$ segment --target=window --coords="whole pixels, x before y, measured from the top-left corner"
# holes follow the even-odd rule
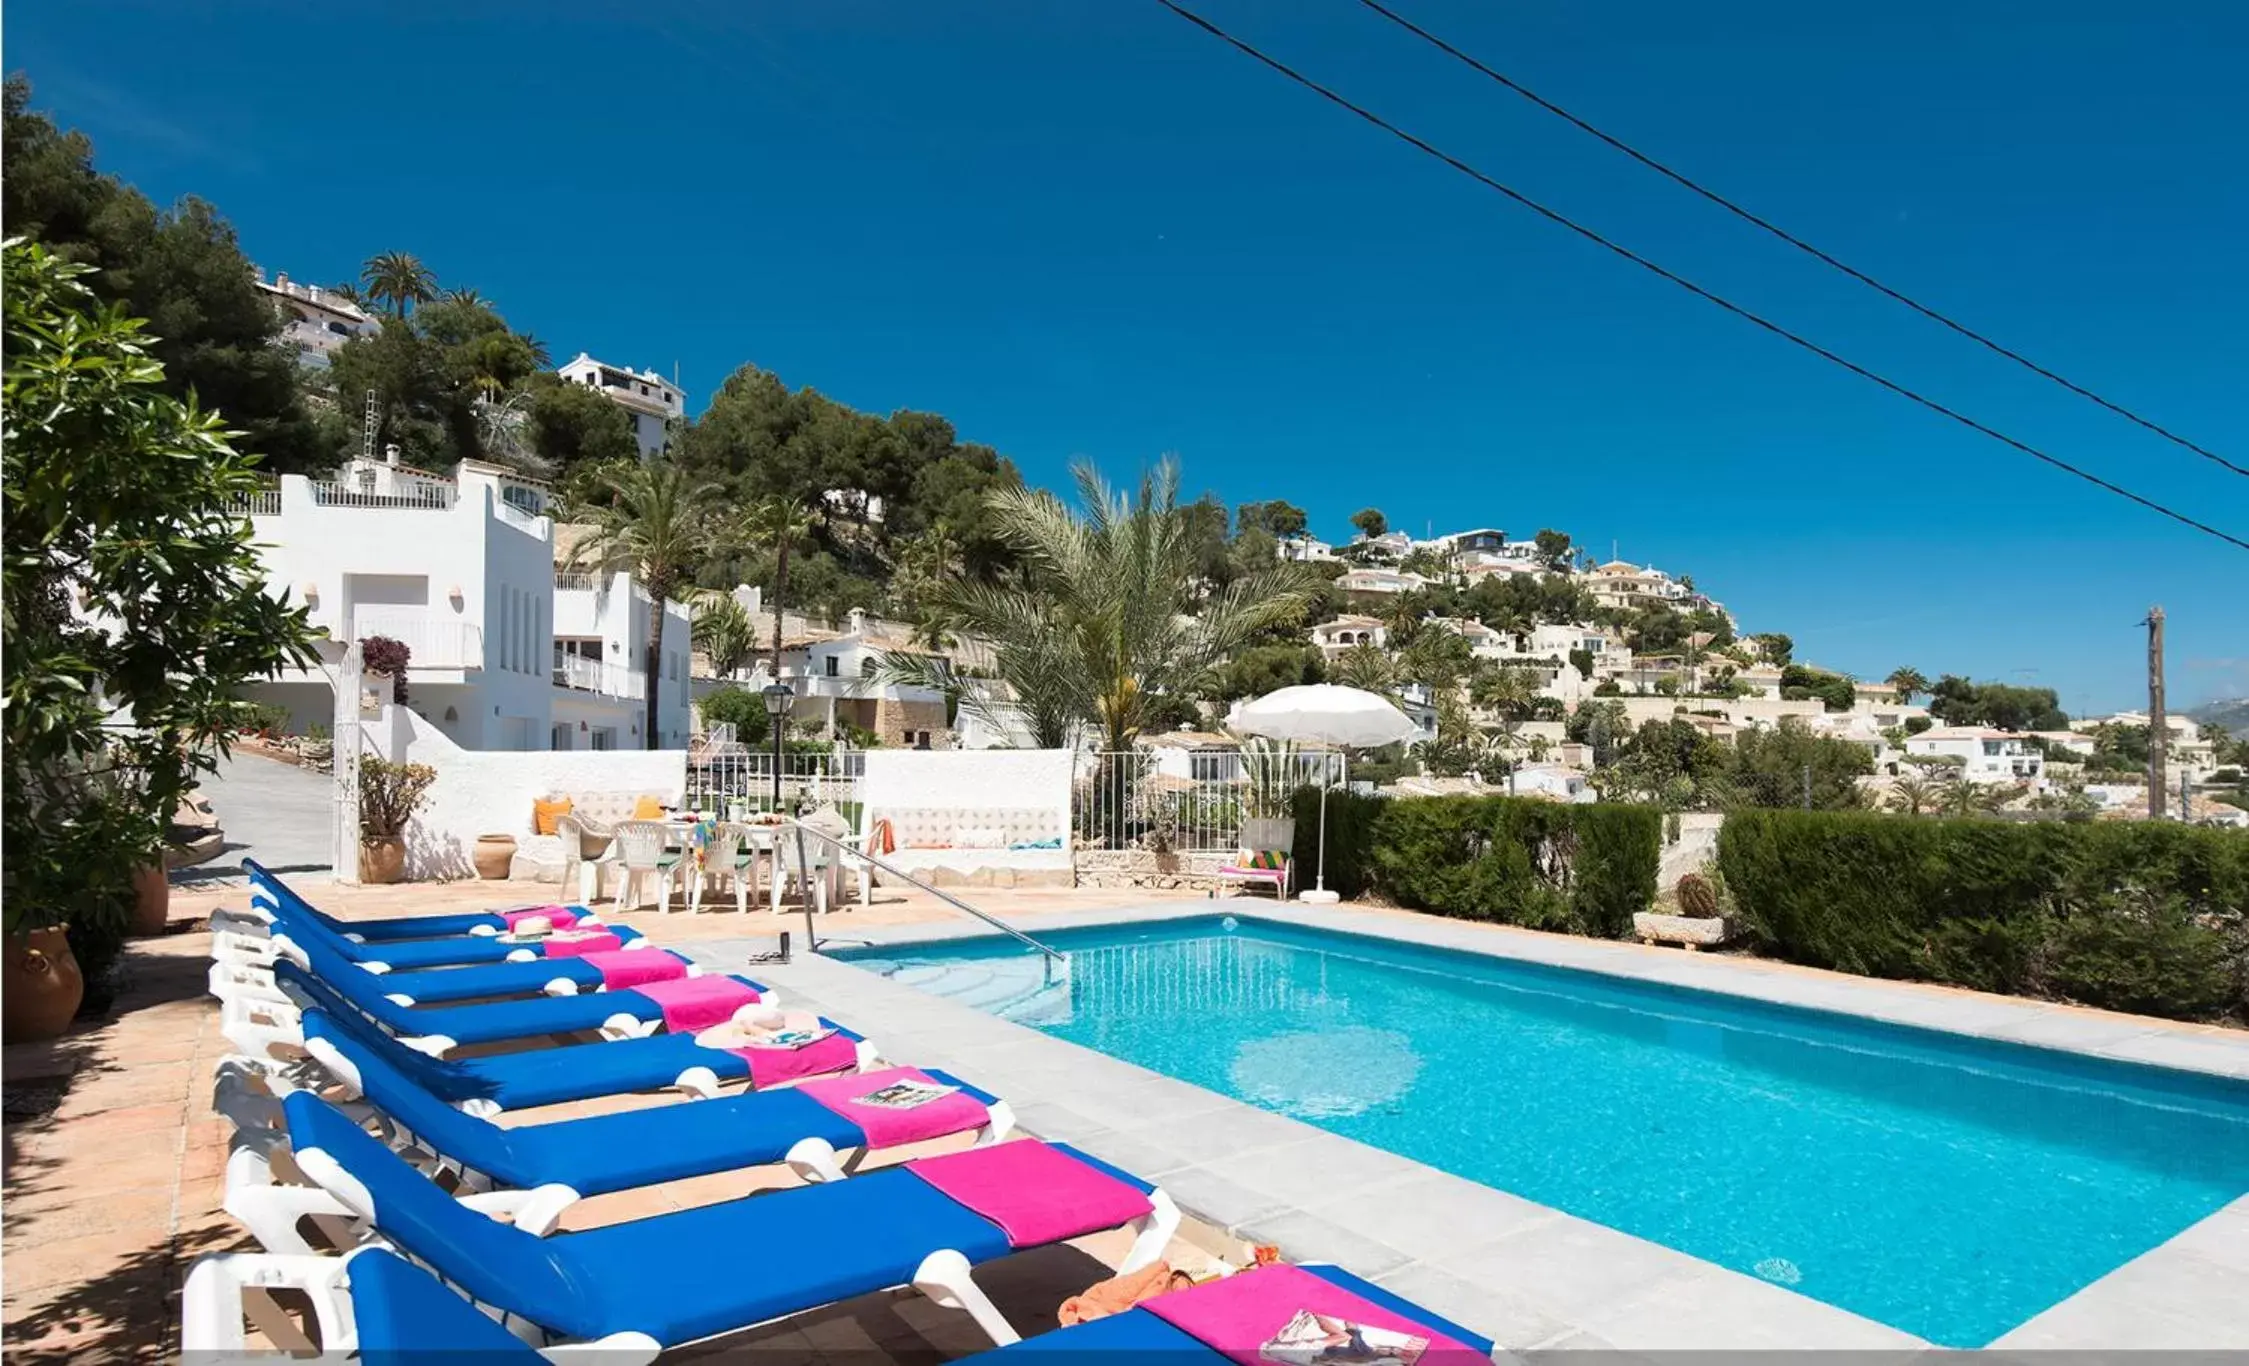
[[[568,751],[571,747],[572,728],[568,722],[558,722],[551,727],[551,749],[557,751]]]
[[[825,675],[832,678],[839,676],[839,658],[832,654],[824,658]]]
[[[1994,740],[1984,740],[1981,745],[1983,754],[1988,757],[1994,757],[2001,754],[2003,742]]]
[[[593,728],[589,733],[589,748],[595,751],[609,751],[614,749],[616,736],[614,727]]]

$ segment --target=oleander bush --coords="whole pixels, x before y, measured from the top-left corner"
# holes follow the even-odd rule
[[[1621,936],[1654,896],[1662,830],[1660,814],[1652,808],[1612,804],[1574,805],[1500,797],[1375,798],[1329,794],[1326,884],[1348,898],[1376,892],[1405,907],[1443,915],[1608,937]],[[1295,800],[1299,885],[1309,885],[1318,846],[1318,792],[1307,788]]]
[[[1909,818],[1864,813],[1749,810],[1730,814],[1720,835],[1718,865],[1758,949],[1794,961],[1872,976],[1919,979],[2185,1019],[2249,1015],[2249,834],[2156,822],[2016,824],[1989,820]]]

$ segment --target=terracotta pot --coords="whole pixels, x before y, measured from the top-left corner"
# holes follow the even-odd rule
[[[9,1042],[37,1041],[57,1037],[67,1028],[84,999],[84,981],[63,927],[49,927],[5,938],[4,980],[0,980],[1,1030]]]
[[[134,877],[136,898],[133,918],[128,933],[135,938],[161,935],[166,931],[168,919],[169,887],[165,866],[160,863],[139,870]]]
[[[512,834],[480,834],[471,856],[479,877],[488,880],[499,880],[509,877],[518,843]]]
[[[405,844],[401,836],[363,838],[360,853],[360,879],[363,883],[384,884],[397,882],[403,877],[405,860]]]

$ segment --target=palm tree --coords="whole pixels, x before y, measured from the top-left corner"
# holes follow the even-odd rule
[[[1108,750],[1128,750],[1162,697],[1195,695],[1212,670],[1263,630],[1301,618],[1318,582],[1301,563],[1276,563],[1201,595],[1190,517],[1178,501],[1178,468],[1167,459],[1146,473],[1133,493],[1113,490],[1089,463],[1073,468],[1081,511],[1074,512],[1052,493],[1017,488],[997,491],[988,498],[993,529],[1019,552],[1024,568],[1019,580],[1002,585],[957,581],[942,584],[932,598],[961,631],[989,641],[997,675],[1007,683],[1043,746],[1062,743],[1074,723],[1095,726]],[[949,663],[935,658],[894,656],[885,661],[885,675],[897,681],[959,690]],[[998,724],[1005,699],[978,690],[963,694],[961,705]]]
[[[1381,649],[1371,644],[1362,643],[1344,650],[1328,668],[1328,679],[1336,684],[1387,695],[1394,689],[1397,683],[1396,667],[1390,657]]]
[[[444,302],[476,307],[490,308],[490,303],[475,287],[462,287],[446,290],[443,295]]]
[[[363,268],[361,280],[367,297],[378,303],[388,302],[394,316],[404,318],[414,303],[426,302],[437,297],[436,275],[410,253],[388,252],[370,258]]]
[[[812,529],[812,519],[801,505],[783,497],[773,496],[752,507],[743,529],[750,545],[771,549],[775,557],[773,591],[769,607],[773,621],[772,636],[771,677],[779,682],[783,641],[783,618],[789,558],[808,538]]]
[[[1529,717],[1539,694],[1539,682],[1530,670],[1503,664],[1496,668],[1478,668],[1471,674],[1470,697],[1476,704],[1496,711],[1501,718],[1504,738],[1511,743],[1518,727]]]
[[[1937,809],[1943,800],[1945,784],[1916,773],[1908,773],[1900,776],[1892,786],[1888,801],[1889,808],[1897,813],[1915,816]]]
[[[1910,703],[1914,696],[1927,693],[1931,686],[1927,677],[1911,666],[1901,666],[1890,673],[1885,681],[1894,689],[1899,702]]]
[[[699,595],[694,602],[691,635],[693,644],[705,654],[715,676],[723,678],[733,676],[756,651],[755,625],[740,602],[728,594],[712,592]]]
[[[586,528],[566,566],[572,571],[611,574],[621,571],[631,573],[651,598],[645,666],[647,703],[644,731],[647,749],[659,748],[659,710],[662,676],[662,635],[667,603],[720,544],[710,509],[720,490],[715,483],[698,483],[674,461],[657,459],[646,462],[618,461],[602,469],[587,482],[592,494],[567,508],[567,519]]]

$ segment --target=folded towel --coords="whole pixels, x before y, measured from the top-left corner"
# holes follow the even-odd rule
[[[650,949],[630,950],[615,949],[581,955],[581,960],[601,973],[604,987],[609,990],[625,990],[656,982],[684,979],[688,976],[688,961],[670,952]]]
[[[1036,1139],[1025,1139],[909,1162],[903,1165],[937,1190],[1000,1227],[1014,1248],[1022,1249],[1128,1223],[1151,1213],[1152,1203],[1142,1191]]]
[[[762,998],[757,989],[734,977],[714,974],[649,983],[633,989],[659,1007],[667,1032],[691,1034],[729,1020],[742,1006],[758,1004]]]
[[[572,937],[554,937],[543,941],[545,956],[551,958],[586,957],[595,954],[622,950],[623,942],[620,936],[609,930]]]
[[[1058,1311],[1059,1322],[1066,1327],[1124,1312],[1144,1301],[1169,1292],[1174,1272],[1168,1262],[1160,1258],[1137,1272],[1122,1273],[1097,1283],[1080,1294],[1064,1300]]]
[[[505,923],[508,931],[513,932],[525,919],[545,918],[553,929],[566,929],[578,922],[578,913],[573,909],[559,905],[538,907],[497,912]]]
[[[1061,839],[1057,837],[1050,837],[1042,839],[1018,841],[1007,846],[1012,850],[1044,850],[1061,848]]]
[[[724,1049],[748,1062],[753,1089],[763,1089],[810,1077],[847,1070],[857,1065],[857,1042],[838,1033],[798,1048],[773,1048],[741,1047]]]
[[[1427,1338],[1430,1346],[1418,1360],[1425,1366],[1488,1366],[1491,1357],[1412,1319],[1382,1307],[1300,1267],[1277,1264],[1257,1268],[1148,1301],[1144,1308],[1242,1366],[1260,1366],[1260,1349],[1300,1311]]]
[[[857,1126],[865,1133],[869,1148],[889,1147],[982,1128],[990,1119],[988,1107],[962,1090],[906,1110],[859,1103],[859,1098],[901,1081],[940,1084],[916,1068],[897,1067],[848,1076],[806,1082],[796,1089]]]

